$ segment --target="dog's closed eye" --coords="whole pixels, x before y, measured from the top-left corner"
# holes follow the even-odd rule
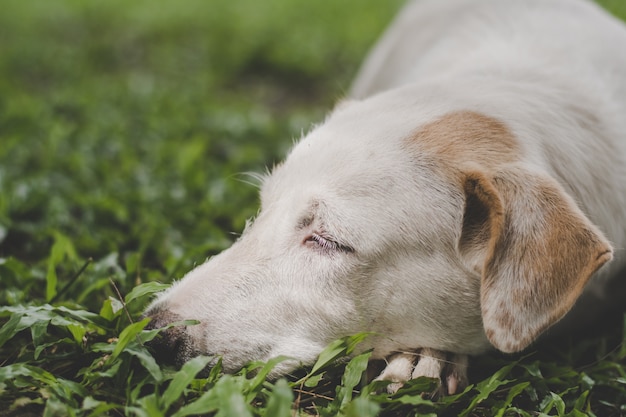
[[[339,243],[331,236],[326,234],[320,233],[312,233],[305,239],[303,243],[307,246],[320,249],[326,252],[330,253],[339,251],[343,252],[350,253],[354,251],[351,247],[346,246]]]

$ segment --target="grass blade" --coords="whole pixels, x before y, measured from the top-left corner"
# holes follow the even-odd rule
[[[2,347],[5,343],[13,338],[17,333],[25,328],[25,327],[20,326],[22,315],[18,314],[12,314],[10,318],[0,329],[0,347]]]
[[[191,382],[199,372],[205,368],[213,358],[204,356],[198,356],[185,363],[180,370],[175,375],[168,387],[161,397],[161,405],[163,410],[168,410],[173,403],[178,399],[184,390]]]
[[[512,381],[500,379],[507,375],[516,364],[517,363],[512,363],[503,367],[489,378],[477,384],[476,387],[478,394],[473,399],[469,405],[460,415],[460,417],[465,417],[480,403],[489,397],[489,395],[501,386],[507,384]]]
[[[136,323],[130,324],[120,333],[116,346],[111,355],[110,360],[115,360],[128,344],[132,340],[143,330],[150,320],[151,319],[147,318]]]
[[[139,285],[133,288],[125,297],[125,303],[128,304],[140,298],[147,296],[151,296],[166,289],[170,287],[170,285],[157,282],[147,282]]]
[[[292,417],[292,402],[294,397],[293,392],[286,380],[281,378],[273,386],[267,402],[267,408],[263,414],[268,417]]]

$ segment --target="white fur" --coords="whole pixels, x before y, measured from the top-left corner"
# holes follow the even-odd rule
[[[266,178],[261,191],[262,206],[257,219],[232,247],[191,272],[157,299],[147,314],[157,307],[202,324],[187,327],[195,352],[223,355],[225,370],[233,371],[250,360],[289,355],[297,360],[277,370],[282,373],[298,362],[311,363],[325,345],[336,338],[361,331],[375,332],[363,347],[374,347],[374,357],[383,358],[395,352],[427,348],[460,354],[479,354],[491,346],[483,325],[480,275],[459,257],[457,245],[463,224],[464,196],[459,184],[452,184],[445,167],[433,166],[431,158],[407,148],[407,138],[429,123],[452,112],[470,110],[503,122],[519,143],[518,158],[523,171],[549,177],[567,193],[567,204],[575,205],[616,248],[614,261],[588,287],[600,295],[605,280],[624,264],[623,250],[626,232],[626,28],[593,4],[580,0],[422,0],[409,3],[370,54],[354,84],[350,97],[294,147],[287,159]],[[342,248],[327,247],[309,239],[315,234],[337,242]],[[403,368],[400,373],[407,379],[412,370]],[[497,293],[498,300],[509,297],[506,291]],[[482,308],[497,309],[497,303]]]

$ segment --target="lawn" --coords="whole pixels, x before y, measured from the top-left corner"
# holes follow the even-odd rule
[[[199,263],[230,245],[258,209],[254,175],[282,159],[296,138],[318,121],[345,92],[365,53],[399,7],[402,1],[344,0],[337,2],[226,0],[132,1],[31,0],[2,2],[0,18],[0,416],[175,416],[198,415],[239,416],[413,416],[424,415],[473,416],[626,416],[626,351],[623,319],[588,338],[567,340],[514,356],[492,354],[472,359],[470,388],[453,397],[429,398],[434,382],[424,378],[412,382],[393,396],[376,394],[377,385],[361,382],[369,353],[348,357],[361,334],[330,345],[315,366],[289,378],[266,382],[264,377],[273,365],[254,363],[235,375],[222,375],[218,365],[206,377],[197,375],[209,359],[198,357],[179,370],[158,366],[144,345],[156,332],[145,330],[139,315],[152,295]],[[626,4],[621,0],[606,0],[602,4],[626,19]]]

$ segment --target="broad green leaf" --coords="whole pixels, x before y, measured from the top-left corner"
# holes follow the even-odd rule
[[[137,337],[139,333],[143,330],[145,326],[149,323],[150,319],[146,318],[138,322],[128,325],[120,334],[116,346],[111,355],[110,359],[113,360],[121,353],[131,340]]]
[[[193,415],[199,415],[211,413],[215,411],[220,405],[220,401],[216,394],[215,394],[213,390],[210,390],[206,392],[196,400],[182,407],[170,417],[183,417]]]
[[[271,359],[262,365],[261,369],[257,371],[255,377],[251,380],[249,385],[247,388],[248,393],[246,397],[248,401],[252,401],[265,381],[269,373],[280,363],[285,361],[292,360],[291,358],[284,356],[279,356]]]
[[[153,295],[166,289],[170,287],[170,285],[156,282],[149,282],[138,285],[132,289],[125,297],[125,302],[128,304],[139,298],[150,295]]]
[[[53,385],[57,383],[57,380],[53,374],[40,368],[22,363],[15,363],[0,367],[0,383],[10,379],[21,377],[28,377],[47,385]]]
[[[325,374],[325,372],[320,372],[320,373],[306,377],[304,381],[304,386],[309,387],[307,388],[312,388],[316,387],[323,378]]]
[[[352,401],[348,403],[344,411],[344,415],[347,417],[375,417],[379,414],[381,407],[379,404],[373,401],[369,398],[365,396],[359,396]]]
[[[422,395],[425,393],[430,393],[436,391],[439,387],[441,383],[439,379],[422,376],[417,378],[406,381],[400,389],[397,394],[414,395]]]
[[[91,351],[101,353],[105,353],[109,354],[112,353],[116,346],[116,344],[110,343],[109,342],[105,343],[99,342],[101,343],[93,343],[91,346]]]
[[[213,358],[204,356],[198,356],[185,363],[182,367],[174,376],[174,377],[160,399],[162,408],[164,410],[168,410],[171,405],[180,397],[184,390],[191,382],[199,372],[206,368],[206,367]]]
[[[551,391],[548,396],[542,402],[540,406],[543,413],[547,413],[553,410],[551,409],[556,409],[558,415],[561,416],[565,413],[565,404],[562,398],[557,394]]]
[[[77,310],[72,310],[65,307],[54,307],[47,304],[40,306],[26,306],[4,307],[0,308],[0,311],[5,311],[12,312],[13,316],[0,330],[0,347],[18,332],[27,328],[31,328],[33,340],[38,345],[46,335],[45,328],[49,325],[66,328],[72,326],[86,327],[90,329],[100,331],[104,323],[102,317],[96,314],[87,311]]]
[[[112,297],[108,297],[103,303],[99,314],[107,320],[111,321],[121,314],[123,310],[123,304],[117,299]]]
[[[352,391],[360,382],[364,372],[367,368],[368,362],[371,356],[371,352],[367,352],[356,356],[350,360],[346,367],[342,378],[342,382],[337,394],[335,401],[339,401],[339,408],[341,409],[346,406],[347,403],[352,400]]]
[[[434,404],[430,399],[425,398],[418,394],[413,395],[404,395],[398,398],[394,398],[394,402],[416,406],[419,405],[426,405],[431,406]]]
[[[524,382],[517,384],[510,388],[506,398],[503,404],[499,404],[499,409],[495,416],[496,417],[502,417],[507,409],[511,404],[514,398],[523,392],[530,384],[530,382]]]
[[[346,352],[346,345],[344,339],[340,339],[332,342],[321,352],[316,362],[312,368],[310,374],[315,374],[321,369],[328,366],[335,360]]]
[[[451,403],[459,402],[463,397],[467,396],[469,397],[468,393],[474,390],[474,385],[470,384],[461,392],[457,394],[453,395],[448,395],[443,397],[439,399],[439,402],[443,404],[453,404]]]
[[[20,314],[14,313],[6,323],[0,329],[0,348],[8,341],[14,337],[17,333],[25,328],[20,326],[22,319],[22,315]]]
[[[84,376],[88,386],[93,380],[108,378],[113,378],[118,374],[123,363],[122,361],[116,361],[110,366],[106,366],[101,357],[98,357],[88,368],[84,368],[78,372],[77,376]]]
[[[67,328],[71,333],[76,343],[81,344],[83,343],[83,339],[86,333],[87,333],[87,328],[83,325],[75,324],[71,324],[67,326]]]
[[[88,394],[87,389],[80,384],[74,381],[69,380],[62,378],[57,378],[58,383],[50,385],[49,389],[55,393],[57,397],[63,399],[67,403],[73,400],[75,396],[82,397],[86,396]]]
[[[582,372],[581,377],[581,388],[586,390],[590,390],[594,387],[596,383],[588,374]]]
[[[0,312],[9,312],[14,314],[18,314],[24,316],[21,322],[22,328],[30,327],[35,323],[41,321],[50,321],[51,324],[57,326],[66,326],[73,323],[80,323],[95,324],[99,326],[105,326],[106,322],[98,314],[85,310],[71,309],[63,306],[55,307],[48,304],[38,306],[10,306],[0,307]]]
[[[154,416],[151,415],[147,410],[142,407],[144,406],[128,406],[124,408],[124,416],[151,417],[157,417],[161,415],[160,412]]]
[[[55,397],[51,397],[45,402],[45,406],[43,414],[43,417],[54,417],[67,416],[71,417],[75,415],[71,406],[63,401]]]
[[[489,395],[499,387],[507,384],[512,381],[500,379],[502,378],[510,373],[511,370],[517,363],[512,363],[503,367],[487,379],[477,384],[475,387],[478,391],[478,393],[471,402],[469,406],[460,414],[460,417],[466,416],[480,403],[489,397]]]
[[[594,415],[592,413],[588,412],[583,412],[579,410],[574,409],[566,414],[567,417],[594,417]]]
[[[48,259],[48,266],[46,278],[46,300],[49,301],[57,294],[57,282],[58,280],[56,272],[57,267],[65,258],[69,258],[71,260],[75,260],[78,258],[73,245],[70,239],[59,232],[54,232],[53,234],[54,242],[52,246],[50,255]]]
[[[217,364],[216,362],[212,367],[209,372],[209,376],[205,380],[211,383],[215,383],[220,377],[222,373],[222,358],[218,356],[217,360]]]
[[[253,415],[244,397],[240,392],[234,390],[228,393],[225,392],[220,398],[220,406],[216,415],[216,417],[230,417],[234,416],[243,417],[252,417]]]
[[[574,410],[589,411],[588,406],[586,407],[587,403],[588,404],[587,400],[590,393],[588,390],[583,392],[582,393],[576,401],[574,405]]]
[[[95,324],[100,325],[106,325],[102,318],[97,314],[93,312],[85,310],[77,309],[71,309],[64,306],[54,307],[49,305],[45,305],[41,307],[51,311],[55,313],[61,313],[71,319],[81,322],[86,322]],[[54,325],[54,317],[52,322]]]
[[[186,405],[173,414],[172,417],[182,417],[190,415],[205,414],[219,410],[217,416],[251,416],[250,412],[241,391],[246,381],[237,380],[233,375],[225,375],[216,382],[213,388],[206,392],[199,398],[195,401]]]
[[[166,417],[165,411],[160,406],[158,397],[154,393],[140,398],[137,402],[148,416],[153,417]]]
[[[345,353],[349,355],[352,354],[356,347],[366,339],[372,336],[372,332],[362,332],[349,336],[345,338],[347,347]]]
[[[147,370],[156,382],[159,382],[163,380],[163,375],[161,371],[160,367],[152,356],[148,353],[146,349],[140,346],[127,345],[124,351],[129,354],[136,357],[141,363],[143,367]]]
[[[538,378],[544,378],[541,371],[539,362],[534,362],[530,364],[520,364],[520,366],[526,370],[531,376]]]
[[[122,408],[118,405],[109,403],[102,401],[97,400],[90,396],[88,396],[83,399],[82,408],[84,410],[91,411],[86,417],[96,417],[109,415],[107,412],[118,408]]]
[[[82,406],[83,410],[91,410],[103,404],[103,402],[99,400],[94,399],[92,396],[88,396],[83,399]]]
[[[291,417],[293,414],[292,409],[293,393],[288,383],[285,379],[281,378],[272,386],[272,390],[268,398],[267,407],[264,413],[265,416],[270,417]]]
[[[316,362],[310,372],[310,375],[314,375],[321,369],[328,366],[341,356],[351,354],[358,344],[371,335],[371,333],[359,333],[357,334],[339,339],[332,342],[321,352]]]
[[[520,409],[516,407],[511,407],[507,410],[509,411],[517,413],[519,416],[524,417],[537,417],[537,413],[535,412],[531,413],[524,410]]]

